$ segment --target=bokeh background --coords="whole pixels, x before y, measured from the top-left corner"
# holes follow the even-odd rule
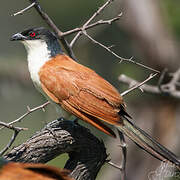
[[[179,68],[180,34],[180,1],[176,0],[140,0],[136,1],[130,0],[116,0],[99,16],[95,19],[108,19],[115,16],[121,12],[124,14],[119,21],[111,25],[102,25],[88,31],[91,36],[100,42],[108,46],[115,45],[112,50],[123,57],[129,58],[133,56],[135,60],[161,71],[165,68],[168,68],[169,72],[173,72]],[[0,35],[0,121],[9,122],[14,120],[26,112],[27,106],[34,107],[47,101],[35,90],[32,84],[27,67],[26,57],[26,53],[22,44],[15,42],[10,42],[9,39],[13,33],[17,32],[29,27],[46,26],[46,25],[34,9],[32,9],[20,16],[12,17],[11,14],[29,5],[29,0],[7,0],[1,2],[0,11],[0,22],[1,22]],[[180,105],[179,100],[166,96],[159,96],[151,94],[146,94],[136,90],[125,97],[128,112],[133,118],[137,125],[146,131],[161,143],[180,156],[180,143],[179,139],[180,133]],[[86,37],[82,36],[76,44],[73,49],[80,63],[92,68],[115,86],[121,93],[128,87],[117,81],[120,74],[125,74],[139,81],[144,80],[150,72],[135,65],[124,62],[118,64],[119,60],[105,50],[89,41]],[[62,31],[66,31],[81,25],[106,1],[102,0],[87,1],[81,0],[62,0],[44,1],[40,0],[41,5]],[[148,179],[148,174],[154,171],[160,166],[160,162],[141,150],[127,139],[128,147],[127,170],[128,179],[138,180],[143,179]],[[21,122],[17,124],[18,126],[27,127],[28,131],[21,132],[13,146],[17,145],[23,142],[44,126],[48,122],[57,118],[54,108],[50,105],[46,108],[46,112],[39,111],[35,112],[28,116]],[[118,145],[120,141],[112,139],[90,127],[92,132],[104,140],[113,162],[120,163],[121,157]],[[100,172],[97,179],[100,180],[105,179],[118,180],[120,171],[111,167],[106,164]],[[4,129],[0,131],[0,150],[6,145],[12,135],[10,130]],[[63,167],[68,155],[63,155],[50,162],[50,164],[60,167]],[[158,78],[150,82],[155,85]],[[73,36],[70,36],[66,39],[71,40]],[[164,79],[168,81],[168,77]]]

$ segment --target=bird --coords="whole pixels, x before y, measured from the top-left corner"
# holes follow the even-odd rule
[[[116,137],[114,132],[107,124],[113,125],[128,137],[136,144],[144,150],[161,161],[170,162],[179,168],[180,166],[180,161],[176,155],[160,144],[144,131],[137,126],[136,126],[134,122],[130,120],[131,116],[126,111],[126,106],[122,97],[116,88],[93,70],[79,63],[64,53],[57,38],[56,34],[43,27],[36,27],[34,28],[30,28],[15,34],[9,39],[12,41],[19,41],[23,43],[27,52],[27,58],[30,75],[35,87],[55,106],[64,118],[68,118],[72,115],[92,125],[109,136]]]
[[[1,157],[0,158],[0,180],[29,180],[27,179],[36,180],[74,180],[70,177],[70,173],[68,170],[62,169],[47,165],[39,163],[36,164],[32,163],[20,163],[8,161]]]

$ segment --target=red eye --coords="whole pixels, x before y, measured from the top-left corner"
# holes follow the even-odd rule
[[[30,35],[28,36],[35,37],[36,34],[34,32],[30,34]]]

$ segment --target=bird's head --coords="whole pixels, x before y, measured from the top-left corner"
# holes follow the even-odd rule
[[[12,36],[10,40],[13,41],[35,41],[37,40],[44,41],[48,42],[47,41],[57,40],[56,36],[52,32],[45,28],[41,27],[39,28],[33,28],[27,29],[21,32],[17,33]]]
[[[53,33],[47,29],[42,27],[38,28],[35,28],[27,29],[21,32],[15,34],[9,39],[12,41],[19,41],[23,43],[28,52],[33,50],[37,50],[43,47],[47,47],[47,50],[50,51],[51,55],[54,56],[59,53],[62,53],[62,51],[59,43],[57,38],[54,33]]]

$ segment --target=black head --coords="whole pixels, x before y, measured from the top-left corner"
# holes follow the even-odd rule
[[[13,41],[19,41],[23,42],[23,44],[29,48],[33,47],[36,43],[32,43],[34,42],[38,40],[39,40],[38,46],[44,43],[48,44],[47,45],[47,48],[50,52],[51,56],[56,56],[57,54],[61,54],[62,52],[60,45],[57,38],[54,33],[53,33],[47,29],[46,29],[42,27],[38,28],[33,28],[25,30],[21,32],[17,33],[12,36],[10,40]],[[38,48],[37,45],[36,48]]]
[[[12,36],[10,40],[12,41],[16,41],[20,40],[18,41],[29,40],[37,40],[39,39],[47,41],[51,40],[55,40],[57,39],[55,35],[50,31],[49,30],[42,27],[38,28],[35,28],[27,29],[21,32],[17,33]]]

